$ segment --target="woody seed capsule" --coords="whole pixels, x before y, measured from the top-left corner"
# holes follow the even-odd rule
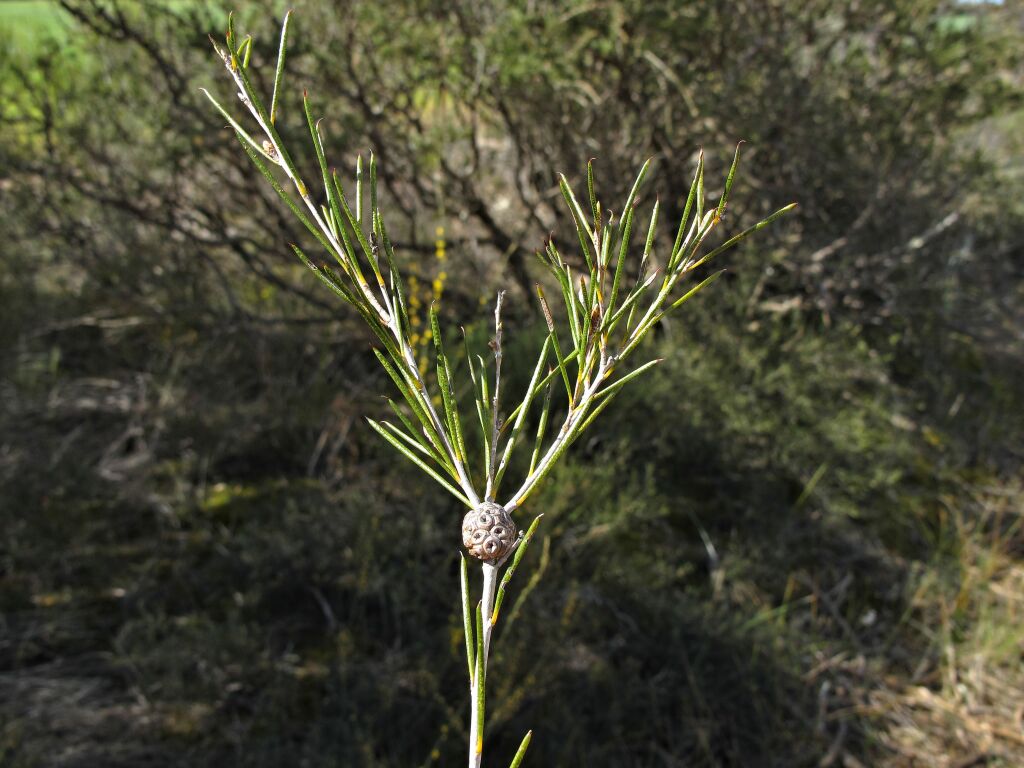
[[[500,559],[510,551],[516,540],[515,526],[511,517],[503,507],[493,502],[483,502],[465,515],[462,528],[464,545],[472,556],[485,561]]]

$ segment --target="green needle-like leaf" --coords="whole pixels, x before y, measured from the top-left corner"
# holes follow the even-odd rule
[[[593,232],[586,222],[582,209],[563,174],[558,174],[559,184],[562,194],[569,206],[577,231],[581,246],[589,268],[594,269],[594,261],[591,255],[589,243],[593,243],[594,237]]]
[[[363,174],[362,167],[362,155],[357,156],[355,177],[356,181],[355,219],[361,224],[362,220],[362,178]]]
[[[462,609],[464,622],[464,632],[470,685],[474,677],[475,663],[475,658],[472,613],[468,581],[468,564],[464,555],[460,551],[460,577]]]
[[[240,65],[244,68],[248,68],[250,61],[253,45],[253,39],[251,35],[248,35],[243,41],[238,50],[238,55],[242,60]]]
[[[634,288],[633,292],[629,295],[618,310],[613,314],[608,323],[607,328],[607,333],[611,334],[617,326],[625,312],[634,308],[650,286],[657,278],[659,272],[654,272],[645,279],[643,283]],[[627,320],[627,330],[630,323]]]
[[[496,494],[508,465],[512,452],[518,441],[528,413],[535,396],[540,389],[539,381],[547,361],[549,345],[554,334],[549,334],[544,342],[536,365],[525,395],[517,409],[518,413],[505,446],[495,477],[492,491]]]
[[[401,275],[396,263],[394,249],[386,230],[382,217],[374,202],[372,206],[374,225],[373,231],[378,237],[383,248],[390,275],[389,289],[397,296],[403,327],[407,329],[410,327],[407,304],[404,286]],[[376,195],[376,181],[374,161],[371,154],[371,202],[375,201]]]
[[[260,155],[271,162],[275,162],[271,157],[255,140],[220,104],[205,88],[198,89],[205,95],[218,111],[228,122],[243,145],[256,151]]]
[[[378,210],[377,177],[377,173],[376,158],[374,153],[370,151],[370,200],[371,210],[375,211]]]
[[[703,174],[704,157],[703,150],[699,153],[696,171],[689,191],[677,233],[676,239],[671,252],[666,271],[670,272],[678,260],[678,255],[682,248],[684,236],[686,232],[691,210],[696,199],[699,187],[699,183]]]
[[[492,626],[496,625],[498,620],[501,606],[504,600],[506,589],[536,530],[544,514],[539,514],[533,521],[517,547],[511,564],[506,570],[499,585],[490,621]]]
[[[536,433],[534,449],[532,454],[528,471],[528,475],[533,473],[536,467],[537,462],[543,443],[548,422],[552,398],[553,387],[550,383],[546,387],[544,403],[542,409]]]
[[[620,287],[621,277],[631,236],[633,219],[634,212],[632,206],[626,214],[622,237],[614,275],[612,289],[608,304],[608,314],[605,319],[605,327],[607,327],[607,322],[612,311],[614,310]]]
[[[415,436],[415,432],[411,435],[400,429],[396,425],[386,422],[380,422],[381,426],[388,430],[395,436],[401,440],[413,449],[432,459],[434,458],[431,451],[424,448]]]
[[[449,459],[443,443],[424,407],[421,397],[380,351],[375,349],[374,352],[380,363],[401,393],[414,414],[423,426],[426,435],[436,449],[444,459],[445,467],[454,478],[458,476]]]
[[[361,284],[367,291],[369,285],[362,271],[359,259],[348,233],[352,226],[346,227],[343,222],[348,221],[348,217],[340,211],[335,215],[339,215],[339,226],[345,249],[349,257],[353,273]],[[332,171],[332,180],[337,202],[342,209],[347,207],[343,188],[338,178],[336,171]]]
[[[519,768],[523,760],[532,739],[532,730],[527,732],[510,765],[510,768]]]
[[[595,399],[600,399],[613,394],[627,383],[637,377],[641,375],[646,371],[664,360],[660,358],[645,363],[615,382],[601,390],[596,394]]]
[[[579,426],[575,429],[566,442],[566,450],[582,434],[588,429],[593,422],[603,411],[618,395],[623,390],[617,389],[602,400]]]
[[[441,392],[442,402],[450,434],[454,440],[458,461],[464,461],[466,454],[463,433],[448,362],[444,349],[436,307],[432,302],[429,311],[429,317],[436,356],[438,384]]]
[[[358,301],[348,288],[338,280],[334,280],[326,273],[310,261],[297,245],[291,244],[293,250],[304,264],[325,284],[333,291],[347,302],[354,306],[358,306]]]
[[[744,142],[740,140],[737,144],[731,166],[726,179],[724,190],[717,209],[717,215],[720,219],[725,211],[728,199],[733,183],[740,156],[740,148]]]
[[[483,639],[483,629],[482,606],[478,601],[476,612],[476,649],[475,658],[476,662],[473,680],[476,690],[476,696],[471,705],[475,707],[477,728],[475,750],[478,755],[482,753],[483,747],[483,741],[485,705],[486,667],[484,656]]]
[[[577,301],[571,285],[571,275],[568,269],[562,261],[560,255],[552,242],[547,243],[547,252],[551,260],[550,267],[559,282],[560,287],[569,322],[571,336],[577,346],[582,324],[582,308]],[[538,288],[539,294],[542,290]]]
[[[262,160],[260,155],[241,134],[237,134],[237,138],[251,159],[281,198],[293,213],[313,235],[327,251],[337,258],[337,250],[327,239],[321,230],[311,221],[307,215],[280,185]]]
[[[632,210],[636,201],[637,195],[649,168],[651,163],[649,158],[643,165],[639,172],[627,198],[623,208],[623,214],[620,218],[619,228],[622,229],[626,220],[626,212]]]
[[[596,195],[593,168],[593,158],[587,162],[587,179],[588,193],[591,205],[593,220],[595,227],[599,225],[600,221],[600,213],[599,204]]]
[[[545,299],[541,286],[538,284],[536,288],[548,329],[551,336],[556,357],[558,364],[558,369],[562,376],[570,404],[573,400],[572,390],[566,365],[566,361],[562,353],[550,309]],[[576,352],[580,349],[578,344]]]
[[[411,420],[403,413],[398,405],[392,399],[387,398],[389,405],[393,411],[406,428],[408,437],[415,442],[417,448],[434,460],[447,470],[448,464],[437,451],[427,438],[420,431],[416,429]],[[406,436],[401,433],[398,436]]]
[[[639,283],[645,279],[645,273],[655,236],[660,206],[660,200],[656,200],[652,212],[647,235],[638,273],[637,282]]]
[[[691,268],[695,268],[719,255],[723,252],[733,247],[749,236],[769,225],[782,216],[797,207],[797,203],[792,203],[778,210],[769,216],[735,236],[731,238],[724,243],[708,253],[693,264]]]
[[[697,186],[695,202],[696,206],[696,220],[701,221],[703,217],[705,199],[704,184],[704,166],[702,162],[699,165],[699,172],[697,178]]]
[[[722,269],[712,274],[699,283],[678,299],[674,301],[666,312],[671,311],[679,307],[691,298],[705,287],[709,285],[719,278],[726,270]]]
[[[648,332],[673,310],[682,305],[705,287],[715,281],[725,270],[722,270],[711,275],[674,302],[668,309],[662,309],[652,316],[640,327],[635,330],[632,339],[620,353],[620,359],[625,360],[644,338]]]
[[[287,42],[290,19],[292,14],[290,9],[285,15],[281,32],[278,57],[271,103],[270,118],[270,123],[273,125],[276,121],[277,112],[279,101],[280,88],[283,77],[286,54]]]
[[[313,118],[307,94],[303,93],[303,105],[309,131],[311,135],[332,217],[336,223],[337,231],[342,234],[345,245],[340,251],[336,248],[332,249],[341,265],[350,273],[359,274],[353,268],[354,254],[350,245],[344,235],[343,221],[336,186],[332,184],[332,179],[328,167],[320,133],[318,127]],[[365,285],[365,279],[360,282]],[[340,258],[345,256],[349,258]]]
[[[337,181],[335,175],[336,185],[339,195],[339,202],[351,229],[362,249],[365,257],[370,264],[380,285],[384,286],[382,275],[380,274],[379,267],[374,256],[373,249],[366,236],[362,227],[350,207],[343,189]]]
[[[379,423],[371,419],[366,419],[372,428],[408,459],[412,462],[468,507],[472,508],[473,506],[462,492],[450,483],[417,456],[401,441]]]

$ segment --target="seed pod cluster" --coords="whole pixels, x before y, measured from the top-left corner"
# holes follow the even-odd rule
[[[501,506],[492,502],[483,502],[465,515],[462,527],[464,545],[471,555],[481,560],[496,560],[508,554],[515,542],[516,536],[514,523],[508,512]]]

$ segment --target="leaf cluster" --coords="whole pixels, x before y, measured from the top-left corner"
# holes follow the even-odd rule
[[[659,260],[653,251],[660,204],[656,202],[648,218],[638,268],[628,269],[634,233],[639,230],[638,196],[652,161],[643,164],[618,215],[603,207],[596,195],[593,163],[587,164],[587,208],[583,207],[565,177],[559,174],[559,187],[573,221],[584,265],[575,270],[550,238],[539,257],[555,279],[561,293],[563,316],[557,324],[542,287],[536,287],[547,328],[527,389],[506,418],[502,411],[503,293],[499,293],[494,314],[493,375],[484,357],[466,347],[466,357],[482,444],[482,495],[470,465],[466,431],[460,411],[451,358],[445,347],[436,305],[430,307],[435,379],[429,383],[417,363],[404,285],[379,206],[376,161],[371,153],[366,180],[361,159],[356,162],[354,206],[325,155],[323,135],[304,92],[303,109],[320,172],[324,203],[315,202],[276,126],[291,17],[290,11],[282,26],[269,110],[265,107],[249,73],[252,38],[239,39],[230,19],[224,49],[214,44],[260,134],[250,133],[206,91],[207,95],[233,129],[243,149],[292,212],[338,265],[317,264],[293,243],[295,254],[324,284],[357,311],[381,343],[375,354],[402,396],[405,408],[388,399],[398,422],[370,420],[370,426],[404,456],[469,507],[496,499],[517,446],[532,445],[527,475],[504,505],[510,512],[520,506],[568,448],[627,384],[661,361],[652,359],[621,375],[623,366],[653,327],[722,274],[717,271],[681,293],[683,278],[796,206],[788,205],[706,252],[702,248],[723,219],[740,157],[738,145],[719,200],[708,205],[703,154],[699,157],[671,250]],[[554,392],[564,387],[566,407],[564,420],[556,433],[548,434]],[[527,440],[526,424],[532,411],[538,412],[532,439]],[[293,190],[285,189],[271,170],[274,166],[286,176]],[[568,344],[558,335],[567,328]],[[364,182],[370,198],[364,201]]]

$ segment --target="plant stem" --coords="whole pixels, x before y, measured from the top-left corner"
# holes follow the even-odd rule
[[[482,762],[484,722],[482,707],[476,706],[485,691],[480,688],[486,684],[486,672],[489,649],[493,627],[492,618],[497,585],[497,578],[500,565],[490,562],[483,562],[482,567],[483,580],[482,611],[482,660],[477,666],[479,672],[471,682],[471,715],[468,768],[480,768]]]
[[[485,498],[489,501],[494,501],[496,475],[497,445],[500,428],[499,415],[501,376],[501,369],[503,357],[502,345],[503,337],[503,327],[501,319],[502,304],[505,292],[500,290],[497,295],[494,317],[495,321],[494,355],[495,361],[495,381],[491,412],[492,416],[492,427],[490,447],[490,460],[485,492]]]

